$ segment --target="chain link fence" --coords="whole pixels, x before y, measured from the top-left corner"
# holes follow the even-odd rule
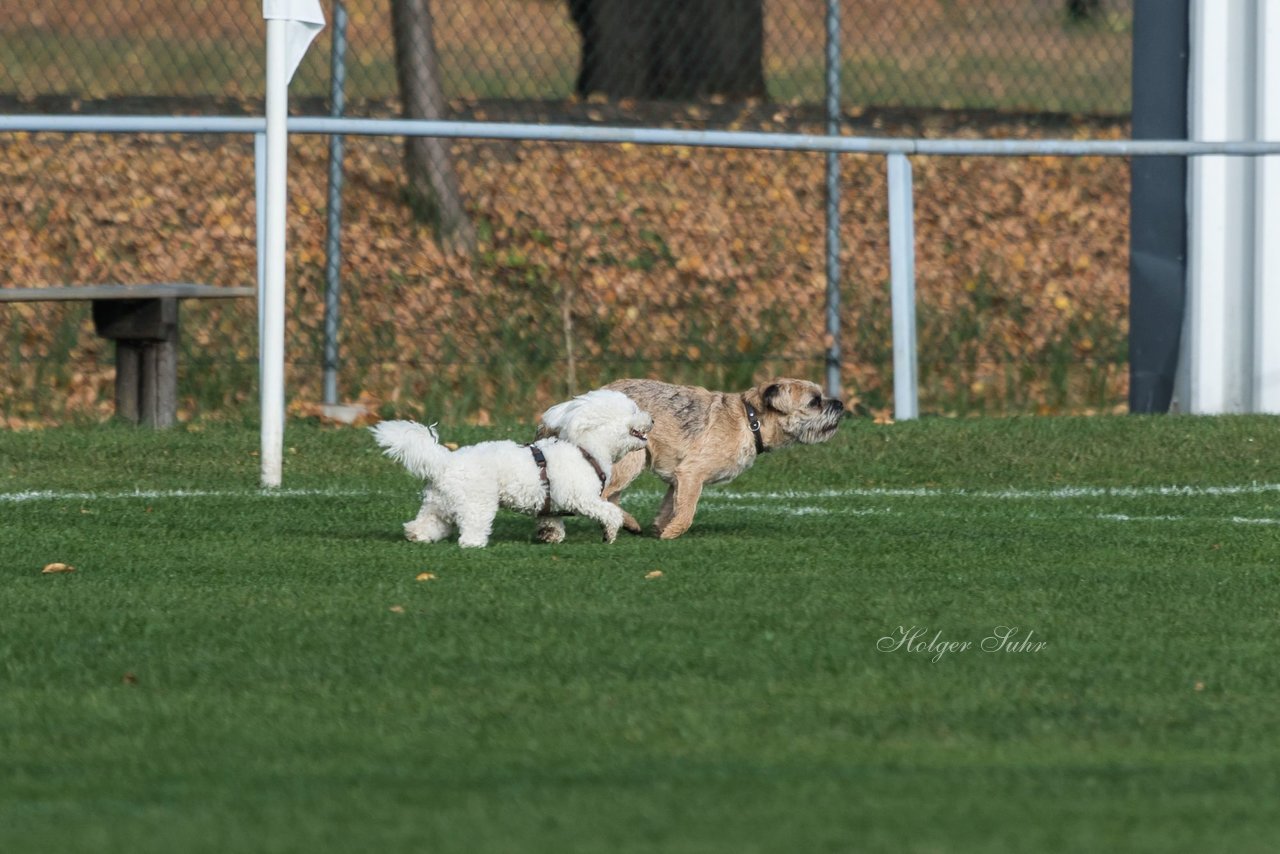
[[[398,140],[348,139],[342,167],[340,392],[407,413],[472,419],[529,414],[550,401],[622,374],[645,374],[735,388],[775,372],[819,378],[826,346],[824,323],[823,159],[821,155],[462,141],[442,148],[452,184],[414,184],[412,147]],[[343,110],[350,116],[433,115],[465,119],[824,132],[828,6],[820,0],[348,0],[345,11]],[[918,164],[922,406],[940,413],[1108,408],[1124,400],[1127,166],[1119,161],[995,161],[970,159]],[[1132,0],[840,0],[838,82],[841,132],[916,135],[1123,135],[1129,98]],[[253,145],[240,138],[12,134],[0,139],[0,171],[8,191],[0,209],[0,287],[177,281],[240,285],[254,282]],[[261,114],[263,30],[258,0],[177,4],[152,0],[85,0],[23,5],[0,0],[0,100],[3,112]],[[14,425],[110,412],[111,346],[93,337],[86,305],[0,305],[2,416]],[[842,372],[849,394],[874,409],[888,405],[889,336],[883,162],[875,157],[844,157],[841,197]],[[328,141],[295,137],[291,151],[289,385],[297,412],[320,398],[325,296]],[[240,303],[183,306],[183,416],[239,409],[257,398],[253,307]],[[300,68],[291,90],[294,112],[321,115],[331,110],[337,3],[325,3],[329,25]],[[464,229],[440,218],[440,195],[457,195]]]

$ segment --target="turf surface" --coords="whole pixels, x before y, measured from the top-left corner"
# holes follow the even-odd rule
[[[1280,836],[1276,613],[1280,613],[1280,422],[1266,418],[1102,418],[925,422],[887,426],[849,421],[830,445],[774,454],[729,486],[708,491],[692,532],[673,544],[626,536],[606,547],[588,522],[572,519],[564,545],[532,545],[530,519],[501,515],[488,550],[405,543],[398,527],[416,511],[416,483],[377,453],[365,432],[290,424],[282,492],[257,490],[256,433],[231,427],[151,433],[111,427],[0,435],[0,851],[223,851],[1270,851]],[[660,486],[646,476],[626,502],[642,521],[652,518]],[[467,441],[527,430],[442,431]],[[40,573],[53,560],[76,566],[71,574]]]

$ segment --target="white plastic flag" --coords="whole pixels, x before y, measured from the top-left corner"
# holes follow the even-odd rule
[[[263,17],[268,20],[281,19],[289,21],[288,29],[286,62],[287,66],[286,81],[291,79],[311,43],[326,24],[319,0],[263,0]]]

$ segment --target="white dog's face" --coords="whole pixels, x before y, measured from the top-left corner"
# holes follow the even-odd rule
[[[635,402],[621,392],[605,389],[597,389],[550,408],[542,415],[542,426],[548,432],[572,443],[606,453],[614,463],[627,454],[646,447],[649,433],[653,427],[653,418],[637,406]]]

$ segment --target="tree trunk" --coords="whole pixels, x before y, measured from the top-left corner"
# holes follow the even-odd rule
[[[1096,16],[1100,8],[1100,0],[1067,0],[1066,6],[1068,17],[1074,21],[1084,21]]]
[[[582,51],[576,89],[582,97],[597,91],[613,97],[688,99],[713,95],[735,98],[764,97],[765,89],[763,70],[763,0],[568,0],[570,14],[582,38]]]
[[[475,240],[474,227],[466,215],[449,140],[437,138],[415,136],[406,138],[405,155],[406,191],[409,203],[419,218],[432,224],[441,242],[472,248]],[[396,67],[404,117],[412,119],[441,119],[447,117],[447,106],[442,89],[429,0],[391,0]]]

